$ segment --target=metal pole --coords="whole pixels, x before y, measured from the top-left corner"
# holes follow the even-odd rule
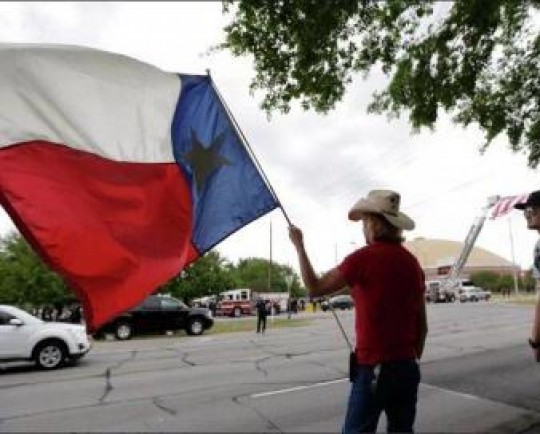
[[[272,275],[271,277],[272,272],[271,267],[272,269],[272,223],[270,220],[269,235],[269,256],[268,277],[268,292],[272,292],[271,287],[271,281]]]
[[[511,228],[511,224],[510,215],[507,219],[508,224],[510,241],[513,271],[514,286],[515,294],[518,295],[519,293],[518,280],[516,274],[516,265],[515,260],[514,249],[513,236]]]
[[[291,289],[293,277],[290,273],[285,276],[285,280],[287,285],[288,294],[287,305],[287,313],[288,319],[291,319],[292,312],[291,293]]]
[[[344,329],[342,324],[337,315],[331,303],[329,303],[329,306],[332,313],[337,323],[346,342],[351,352],[353,351],[353,347]]]

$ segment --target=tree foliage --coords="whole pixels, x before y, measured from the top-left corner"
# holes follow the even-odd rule
[[[287,292],[289,288],[287,280],[288,275],[291,279],[290,285],[291,295],[296,296],[305,295],[305,291],[300,285],[300,281],[298,277],[291,267],[275,263],[263,258],[248,258],[246,259],[240,259],[233,269],[233,274],[238,287],[249,288],[257,292]]]
[[[75,297],[68,289],[65,283],[60,276],[52,271],[45,265],[28,244],[19,234],[12,233],[0,239],[0,303],[20,305],[28,304],[36,306],[44,304],[65,303],[75,301]]]
[[[434,127],[441,109],[452,114],[455,122],[466,126],[475,122],[485,132],[486,141],[483,150],[501,133],[505,133],[513,151],[527,152],[529,165],[536,168],[540,159],[540,38],[534,20],[540,6],[540,0],[456,0],[433,8],[434,2],[425,0],[388,0],[383,2],[350,0],[278,0],[261,2],[257,0],[226,0],[223,11],[232,15],[232,21],[225,27],[226,39],[218,48],[228,49],[236,56],[249,55],[253,57],[256,74],[250,86],[252,91],[263,90],[265,94],[261,107],[269,113],[274,110],[287,112],[295,99],[302,107],[324,113],[332,109],[343,97],[347,86],[358,72],[366,75],[375,68],[380,68],[389,78],[389,86],[375,94],[369,110],[378,113],[385,112],[396,116],[407,111],[412,128]],[[443,7],[449,10],[441,19],[433,13]]]
[[[211,251],[189,266],[163,286],[159,288],[159,292],[169,293],[177,297],[187,301],[196,298],[209,295],[216,295],[221,292],[235,287],[235,282],[233,277],[230,272],[231,264],[216,251]]]
[[[500,279],[498,274],[493,272],[487,271],[483,271],[481,272],[473,273],[470,278],[473,283],[477,286],[488,290],[495,291],[499,290],[498,284]]]
[[[488,271],[481,271],[483,272],[478,272],[471,275],[471,280],[475,285],[493,292],[500,292],[504,288],[514,291],[514,277],[508,274],[500,275],[496,273]],[[522,290],[528,291],[532,288],[534,288],[534,278],[531,283],[530,270],[523,278],[518,278],[518,287]]]

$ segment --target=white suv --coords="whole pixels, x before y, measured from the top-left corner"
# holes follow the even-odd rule
[[[488,301],[491,295],[490,291],[486,291],[481,288],[472,286],[467,286],[462,289],[459,294],[459,298],[461,302],[466,302],[468,301],[473,302],[483,300]]]
[[[91,343],[87,335],[85,326],[81,325],[56,322],[45,322],[16,307],[4,305],[0,305],[0,361],[33,360],[41,369],[54,369],[60,367],[68,360],[76,361],[89,351]]]

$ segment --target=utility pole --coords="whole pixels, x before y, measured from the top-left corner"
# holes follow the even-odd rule
[[[290,273],[288,271],[285,276],[285,280],[287,285],[288,293],[287,309],[288,313],[288,319],[291,319],[291,309],[292,305],[291,300],[291,288],[294,276]]]
[[[507,220],[508,222],[509,233],[511,250],[512,261],[513,271],[514,288],[516,296],[518,293],[519,295],[519,290],[518,283],[516,265],[515,261],[514,248],[513,236],[512,233],[510,215]]]
[[[271,277],[272,270],[271,272],[272,264],[272,223],[270,220],[269,235],[269,255],[268,276],[268,292],[272,292],[271,287],[271,282],[272,276]]]

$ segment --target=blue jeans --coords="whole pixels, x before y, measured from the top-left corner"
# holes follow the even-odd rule
[[[420,369],[415,359],[383,363],[380,367],[378,378],[375,382],[374,366],[358,365],[358,372],[351,388],[347,412],[342,431],[343,434],[366,432],[375,432],[382,410],[386,413],[388,423],[387,432],[413,432],[413,427],[416,414],[416,408],[418,388],[420,381]]]

